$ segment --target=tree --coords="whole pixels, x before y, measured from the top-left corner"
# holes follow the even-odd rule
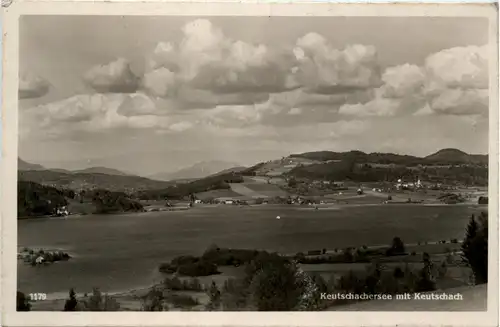
[[[488,197],[486,197],[480,196],[478,200],[478,204],[488,204]]]
[[[86,303],[86,306],[89,311],[103,311],[102,308],[102,304],[103,300],[102,297],[102,293],[96,288],[94,288],[92,294]]]
[[[481,222],[479,224],[474,215],[472,215],[466,230],[466,235],[461,247],[462,251],[462,261],[472,269],[476,284],[487,283],[488,261],[488,217],[486,213],[482,213],[479,218]]]
[[[391,247],[386,251],[387,253],[387,255],[393,255],[404,254],[405,252],[405,247],[403,241],[398,237],[394,237],[392,241]]]
[[[393,272],[393,277],[397,279],[400,279],[404,277],[404,273],[402,269],[400,267],[396,267]]]
[[[85,304],[86,310],[91,311],[119,311],[120,307],[119,303],[113,298],[105,294],[102,294],[98,288],[94,288],[93,292],[89,299]]]
[[[251,279],[250,290],[252,301],[256,308],[260,311],[286,311],[291,310],[298,305],[302,291],[297,282],[296,273],[297,275],[297,267],[283,258],[276,254],[264,254],[258,256],[253,263],[253,267],[248,270],[253,276]],[[251,273],[252,269],[255,273]]]
[[[294,179],[293,177],[289,179],[288,183],[288,187],[293,188],[295,188],[297,186],[297,182],[295,178]]]
[[[424,252],[423,255],[422,260],[424,264],[424,266],[430,265],[431,261],[430,263],[430,255],[426,252]]]
[[[209,296],[209,302],[207,305],[207,309],[210,310],[216,310],[220,308],[221,302],[221,293],[218,288],[215,282],[213,280],[212,283],[210,287],[207,292]]]
[[[432,281],[430,274],[429,268],[428,267],[424,267],[420,272],[416,283],[416,287],[415,291],[418,292],[423,292],[434,291],[436,288],[434,281]]]
[[[18,291],[17,293],[16,302],[16,310],[19,311],[30,311],[31,309],[31,305],[26,297],[24,293]]]
[[[415,288],[415,292],[421,292],[432,291],[436,289],[435,284],[431,277],[433,266],[430,255],[426,251],[423,254],[423,259],[424,267],[420,271],[417,278]]]
[[[75,292],[73,288],[71,288],[69,294],[69,299],[65,301],[64,311],[76,311],[77,306],[78,302],[76,298],[76,296]]]
[[[168,311],[168,306],[164,305],[165,299],[165,298],[162,291],[156,288],[152,288],[144,298],[142,307],[143,311]]]
[[[221,296],[221,303],[224,310],[236,311],[242,308],[248,307],[249,301],[248,279],[247,277],[243,279],[239,279],[231,278],[225,281],[222,289]]]

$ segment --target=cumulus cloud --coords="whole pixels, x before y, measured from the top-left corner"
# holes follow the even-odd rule
[[[385,98],[377,98],[364,104],[346,104],[340,107],[339,114],[343,115],[363,117],[376,116],[395,116],[399,107],[399,103],[397,100]]]
[[[425,68],[429,77],[434,83],[450,88],[465,88],[484,89],[488,88],[488,73],[487,46],[477,47],[479,46],[470,46],[466,47],[457,47],[444,50],[428,56],[425,62]]]
[[[119,59],[104,65],[95,66],[85,73],[83,77],[85,82],[96,91],[100,93],[133,93],[139,88],[139,78],[133,73],[129,63],[126,59],[120,58]]]
[[[153,99],[143,94],[137,93],[135,94],[131,94],[128,96],[124,96],[122,101],[117,110],[118,114],[129,117],[134,116],[151,115],[155,114],[159,115],[160,111],[157,107],[157,103]]]
[[[83,94],[74,96],[67,99],[38,106],[25,110],[20,113],[21,126],[38,126],[37,131],[23,128],[23,132],[36,133],[42,137],[47,132],[51,135],[57,135],[70,134],[74,132],[86,132],[97,133],[120,128],[145,129],[170,129],[174,131],[181,131],[183,126],[178,124],[182,118],[174,116],[160,116],[156,114],[155,102],[142,94],[109,94]]]
[[[243,127],[260,123],[263,113],[263,106],[243,105],[238,105],[234,106],[218,106],[212,109],[204,111],[200,114],[199,118],[204,122],[221,126],[234,127]]]
[[[380,69],[376,48],[369,45],[352,44],[340,49],[335,48],[329,40],[317,33],[306,34],[287,46],[253,43],[230,38],[207,19],[198,19],[184,25],[178,42],[159,42],[147,57],[142,77],[135,76],[127,59],[119,59],[107,64],[91,68],[84,76],[86,83],[99,93],[92,95],[81,95],[28,110],[22,119],[38,123],[41,128],[59,133],[75,131],[98,132],[108,129],[127,128],[165,134],[208,133],[238,137],[257,136],[299,141],[307,135],[307,140],[329,139],[362,131],[366,128],[365,121],[390,121],[407,116],[411,119],[428,119],[432,115],[453,115],[461,118],[464,123],[486,117],[488,106],[488,73],[485,47],[467,47],[447,49],[428,56],[421,66],[409,63]],[[22,90],[41,89],[39,80],[31,78],[31,82],[20,82],[19,93],[22,98]]]
[[[341,49],[334,48],[327,39],[316,33],[309,33],[298,39],[294,45],[279,48],[272,45],[256,44],[230,38],[223,31],[206,19],[197,19],[182,26],[180,42],[159,42],[146,60],[146,71],[142,80],[142,88],[150,95],[166,99],[166,107],[178,110],[189,109],[208,109],[224,106],[237,106],[250,107],[255,104],[266,104],[266,112],[262,112],[261,116],[269,116],[271,121],[276,120],[272,117],[282,113],[286,116],[291,109],[302,111],[304,117],[319,107],[326,111],[337,111],[342,104],[353,104],[369,101],[374,88],[380,85],[381,79],[376,50],[373,46],[354,44]]]
[[[474,115],[479,114],[487,116],[488,112],[488,82],[489,76],[488,69],[487,46],[479,47],[475,46],[459,47],[444,50],[435,54],[431,55],[426,59],[425,68],[427,75],[427,83],[425,92],[429,99],[430,106],[433,111],[440,114],[461,115]]]
[[[175,100],[178,102],[178,107],[181,109],[213,108],[217,106],[226,105],[251,105],[266,102],[269,98],[269,94],[264,92],[260,93],[251,93],[249,92],[237,93],[217,94],[212,91],[192,88],[182,88],[177,92]]]
[[[438,95],[431,100],[431,106],[433,111],[437,113],[443,114],[466,115],[487,114],[488,110],[488,89],[467,89],[455,88],[453,89],[445,89]]]
[[[208,20],[200,19],[188,23],[182,29],[182,40],[176,45],[169,43],[160,42],[155,49],[153,54],[148,60],[148,67],[150,71],[146,74],[143,86],[148,92],[160,96],[173,96],[167,92],[177,83],[189,88],[209,91],[215,94],[277,92],[295,86],[287,85],[287,72],[291,66],[290,61],[294,57],[290,54],[273,50],[262,44],[253,44],[229,38]]]
[[[20,74],[19,78],[18,95],[19,99],[24,99],[37,98],[42,97],[48,93],[50,89],[49,83],[43,78],[32,73],[25,72],[25,73]]]
[[[160,97],[170,97],[174,95],[176,91],[176,82],[177,82],[175,73],[164,67],[162,67],[145,74],[142,81],[142,86],[152,95]]]
[[[400,66],[390,67],[386,69],[382,76],[383,85],[377,90],[379,97],[392,98],[404,98],[416,94],[421,93],[426,79],[426,75],[422,68],[416,65],[405,64]]]
[[[176,64],[178,56],[177,57],[176,49],[171,43],[167,42],[159,42],[156,46],[153,52],[147,59],[146,70],[150,72],[160,68],[165,68],[171,71],[178,71],[179,67],[177,63]]]
[[[374,89],[372,100],[354,105],[346,104],[339,109],[339,113],[347,115],[362,116],[379,116],[413,114],[417,116],[434,114],[449,115],[488,115],[488,66],[486,52],[486,47],[478,47],[472,46],[447,49],[430,55],[426,58],[424,66],[420,67],[415,65],[407,64],[387,68],[382,76],[383,85],[378,88]]]
[[[335,49],[324,37],[316,33],[310,33],[297,40],[296,46],[293,51],[298,62],[297,67],[293,75],[297,83],[311,90],[316,93],[343,93],[358,89],[370,88],[376,86],[380,83],[380,73],[377,58],[377,52],[375,47],[357,44],[348,46],[342,50]]]

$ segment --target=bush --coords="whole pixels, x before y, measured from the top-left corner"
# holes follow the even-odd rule
[[[87,301],[84,301],[86,311],[119,311],[120,307],[119,303],[113,298],[105,294],[104,295],[96,288],[94,288],[93,293]]]
[[[194,277],[195,276],[207,276],[217,274],[219,274],[219,272],[216,265],[212,263],[201,261],[193,263],[182,265],[178,267],[177,272],[181,275]]]
[[[177,271],[177,267],[172,265],[173,264],[167,263],[161,263],[159,267],[159,271],[163,273],[172,274],[176,272]]]
[[[220,266],[233,265],[237,266],[241,264],[250,262],[261,252],[256,250],[241,249],[215,248],[212,246],[211,248],[207,249],[201,258],[203,261],[213,263]]]
[[[164,295],[162,291],[157,288],[152,288],[146,295],[143,299],[142,310],[145,311],[168,311],[168,305],[166,304]]]
[[[236,311],[236,310],[247,307],[249,301],[248,278],[246,277],[241,279],[236,279],[232,278],[225,281],[222,289],[221,296],[221,303],[224,310]]]
[[[422,260],[425,266],[426,265],[430,264],[430,255],[426,252],[424,252],[422,256]]]
[[[199,303],[198,301],[190,296],[181,294],[168,294],[166,297],[167,301],[171,303],[176,307],[184,308],[185,307],[192,307],[198,305]]]
[[[336,286],[336,288],[346,293],[354,293],[361,294],[365,289],[366,281],[363,280],[363,278],[357,276],[356,272],[350,271],[348,273],[341,276]],[[372,280],[369,281],[371,286]],[[370,290],[367,291],[370,292]]]
[[[180,256],[175,258],[171,261],[171,263],[172,265],[177,266],[196,263],[200,259],[193,256]]]
[[[404,273],[400,267],[396,267],[393,272],[393,274],[394,278],[399,279],[404,277]]]
[[[304,253],[300,252],[298,253],[294,256],[294,258],[297,262],[302,263],[306,258]]]
[[[167,289],[175,291],[184,290],[184,286],[182,282],[176,277],[172,277],[174,278],[165,278],[163,282],[164,287]]]
[[[418,292],[425,292],[437,290],[436,289],[435,283],[431,280],[430,276],[429,267],[425,266],[420,272],[416,283],[416,287],[415,291]]]
[[[203,291],[203,284],[202,286],[199,280],[200,279],[195,278],[193,280],[192,278],[188,284],[189,290],[196,291]]]

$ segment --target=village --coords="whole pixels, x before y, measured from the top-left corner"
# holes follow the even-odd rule
[[[399,178],[395,183],[381,182],[369,183],[339,182],[316,180],[312,181],[302,180],[295,180],[291,182],[284,179],[278,181],[278,177],[273,177],[271,182],[252,182],[240,184],[230,184],[231,189],[227,191],[211,191],[194,194],[187,200],[141,201],[146,211],[162,211],[185,210],[195,207],[206,207],[224,205],[240,206],[289,205],[310,206],[317,210],[338,205],[420,204],[487,204],[488,188],[474,187],[462,187],[418,180],[414,181],[407,181]],[[226,193],[226,196],[217,196]],[[259,189],[252,192],[248,190]]]

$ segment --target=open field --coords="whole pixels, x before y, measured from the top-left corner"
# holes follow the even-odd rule
[[[204,200],[217,198],[224,197],[233,198],[237,198],[242,196],[242,194],[236,192],[232,189],[220,189],[218,190],[214,190],[198,193],[196,193],[196,197],[201,200]]]
[[[257,175],[266,176],[278,176],[286,173],[290,171],[300,165],[308,166],[307,165],[322,163],[318,161],[305,158],[295,157],[286,157],[286,158],[274,160],[265,163],[256,171]]]
[[[272,184],[262,183],[255,182],[257,183],[231,183],[230,185],[233,192],[241,195],[253,198],[263,198],[281,196],[287,196],[287,193],[277,186]]]

